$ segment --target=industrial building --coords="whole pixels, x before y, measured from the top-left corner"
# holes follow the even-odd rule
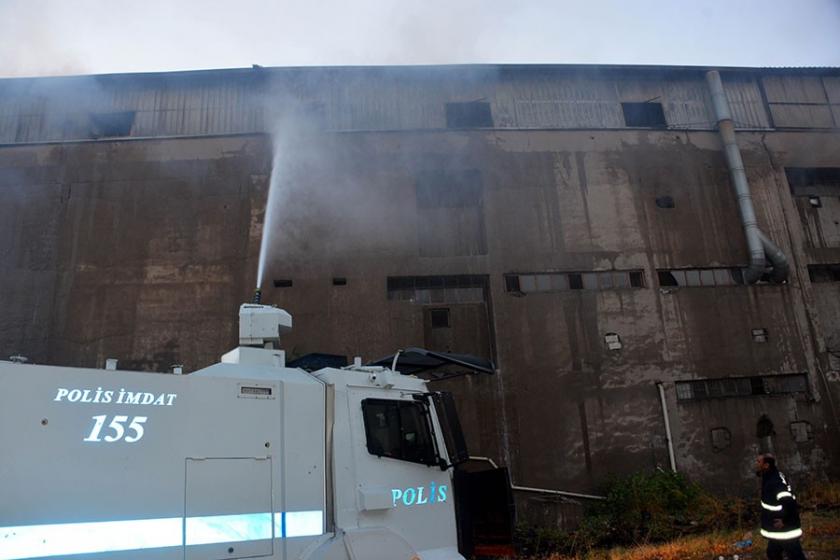
[[[500,66],[275,68],[0,80],[0,356],[18,355],[38,363],[98,367],[115,357],[122,368],[166,372],[179,363],[188,372],[211,364],[236,342],[236,308],[254,291],[262,236],[268,237],[263,300],[286,308],[294,318],[294,330],[282,340],[290,358],[319,353],[372,360],[412,346],[490,357],[498,372],[437,381],[435,387],[456,393],[471,453],[508,466],[514,485],[592,493],[612,474],[672,467],[722,491],[752,490],[751,459],[758,450],[772,450],[795,481],[836,475],[840,438],[840,68],[723,68],[719,70],[759,229],[789,269],[784,275],[756,273],[719,127],[707,67]],[[542,493],[522,492],[519,505],[535,519],[555,506]],[[274,186],[271,228],[263,228],[272,173]]]

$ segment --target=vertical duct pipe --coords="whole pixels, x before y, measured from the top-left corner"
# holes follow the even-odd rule
[[[673,472],[677,472],[673,443],[671,432],[669,415],[664,388],[663,384],[660,382],[656,383],[660,398],[666,434],[666,441],[669,454],[670,467]]]
[[[786,281],[789,273],[789,264],[783,252],[759,229],[744,166],[736,140],[734,124],[719,72],[713,70],[706,73],[706,79],[711,93],[717,126],[723,144],[728,167],[738,201],[739,209],[750,255],[750,262],[744,273],[744,283],[752,284],[758,281],[767,271],[767,260],[771,264],[770,277],[772,281],[780,283]]]

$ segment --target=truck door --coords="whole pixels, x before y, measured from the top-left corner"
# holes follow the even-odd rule
[[[272,462],[270,457],[257,458],[234,458],[186,459],[185,523],[185,560],[203,560],[208,558],[229,559],[268,556],[272,556],[275,534],[272,498]]]
[[[459,550],[466,557],[481,557],[506,558],[516,554],[513,545],[514,503],[507,468],[501,468],[473,471],[460,467],[455,471],[455,501],[458,524]]]
[[[354,400],[360,411],[354,433],[356,456],[356,474],[358,482],[358,527],[363,528],[384,527],[405,539],[416,550],[455,548],[457,539],[450,471],[441,468],[440,450],[431,417],[432,410],[429,404],[396,391],[377,391],[359,395]]]

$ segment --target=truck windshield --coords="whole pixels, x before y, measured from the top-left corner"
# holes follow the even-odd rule
[[[438,465],[437,453],[427,418],[427,405],[421,402],[398,400],[374,399],[364,399],[362,404],[368,451],[374,455],[429,465]]]

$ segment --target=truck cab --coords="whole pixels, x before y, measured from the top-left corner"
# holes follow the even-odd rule
[[[188,375],[112,371],[0,362],[0,560],[39,558],[146,560],[263,558],[329,560],[462,560],[458,551],[453,489],[453,464],[467,458],[451,397],[428,391],[425,381],[381,366],[355,365],[309,372],[285,366],[285,352],[273,347],[283,331],[291,327],[291,316],[271,306],[245,304],[240,309],[240,346],[222,357],[221,362]]]

